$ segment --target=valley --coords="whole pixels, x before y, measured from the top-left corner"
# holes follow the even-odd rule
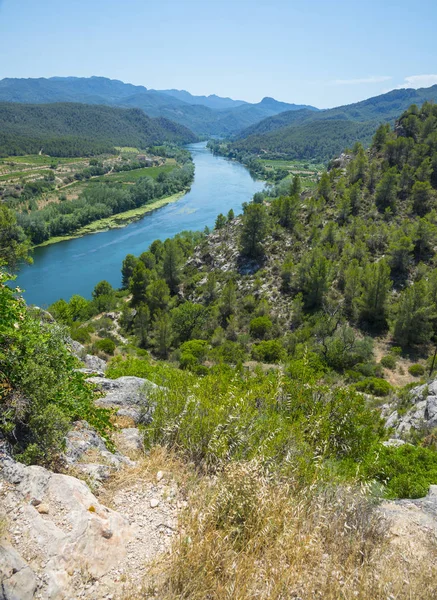
[[[89,297],[95,284],[104,277],[115,286],[120,285],[120,264],[127,253],[139,254],[157,238],[164,239],[184,230],[202,231],[206,226],[213,227],[218,212],[227,212],[232,208],[236,213],[240,212],[243,202],[249,202],[254,193],[263,190],[264,183],[251,177],[247,169],[237,163],[213,156],[203,142],[189,147],[195,166],[195,175],[190,192],[176,198],[177,202],[163,206],[155,211],[157,203],[145,204],[144,209],[153,211],[126,227],[109,230],[37,248],[33,252],[34,265],[23,265],[18,274],[17,282],[25,291],[26,300],[30,303],[46,306],[61,297],[68,299],[76,293]],[[114,215],[112,223],[117,225],[118,219],[123,220],[123,214]],[[107,222],[99,225],[97,221],[97,228],[109,229]],[[121,172],[122,176],[134,174],[134,171]],[[141,208],[135,217],[142,217],[144,213]]]
[[[155,90],[102,77],[59,77],[0,80],[0,600],[340,600],[434,600],[437,595],[437,109],[437,75],[423,75],[427,88],[396,88],[359,102],[322,110],[310,105],[280,102],[268,96],[258,103],[173,89]],[[380,85],[392,76],[328,80],[319,99],[343,86]],[[184,28],[180,59],[191,41]],[[184,62],[202,70],[198,47],[195,62]],[[162,49],[152,59],[161,69]],[[263,73],[263,60],[257,60],[255,72]],[[154,72],[143,56],[140,66]],[[223,7],[215,6],[214,21]]]

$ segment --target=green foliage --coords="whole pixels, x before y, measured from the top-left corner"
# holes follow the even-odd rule
[[[38,314],[34,315],[29,312],[21,298],[15,294],[14,290],[5,285],[5,275],[1,273],[0,298],[0,312],[2,316],[0,323],[0,431],[10,442],[16,454],[24,461],[48,464],[56,460],[63,447],[65,434],[72,420],[85,419],[106,438],[110,426],[109,411],[94,407],[93,392],[84,381],[84,376],[76,371],[76,361],[68,351],[66,346],[67,332],[60,326],[46,321]]]
[[[323,254],[321,250],[317,249],[305,255],[299,266],[298,273],[298,286],[303,295],[304,303],[306,308],[311,309],[320,307],[322,303],[329,286],[330,280],[330,264]]]
[[[362,293],[359,300],[360,310],[360,318],[378,330],[382,329],[386,326],[388,294],[391,286],[390,275],[390,268],[384,260],[378,261],[380,262],[368,264],[365,269],[363,275],[363,286]]]
[[[393,335],[394,341],[402,347],[408,347],[417,344],[423,344],[430,341],[433,329],[432,326],[432,320],[435,310],[430,302],[426,282],[421,280],[403,291],[397,304],[393,328]]]
[[[29,262],[31,261],[28,255],[29,251],[29,244],[22,228],[17,224],[17,220],[13,211],[8,208],[4,203],[0,202],[0,267],[5,266],[12,268],[16,266],[22,260]]]
[[[261,204],[251,203],[246,206],[244,210],[243,221],[243,226],[240,241],[242,254],[251,258],[255,258],[263,254],[263,244],[267,231],[267,212],[265,206]]]
[[[196,141],[196,136],[183,126],[163,120],[150,118],[143,111],[136,109],[124,109],[98,105],[76,104],[71,102],[50,104],[21,104],[9,102],[0,104],[0,128],[2,132],[0,139],[0,151],[3,155],[38,154],[43,147],[45,153],[54,156],[89,156],[111,152],[115,152],[114,146],[124,146],[145,147],[166,141],[186,143]]]
[[[386,355],[381,358],[380,362],[384,367],[388,369],[393,370],[396,368],[396,364],[397,360],[395,355],[391,354],[387,355]]]
[[[170,196],[187,188],[193,179],[195,169],[189,161],[180,168],[176,168],[167,173],[163,173],[155,180],[147,175],[137,180],[134,185],[125,186],[121,184],[111,183],[109,179],[105,177],[105,182],[92,182],[81,192],[78,198],[66,202],[56,203],[51,202],[40,210],[32,210],[18,213],[18,222],[35,245],[39,244],[54,236],[69,235],[92,222],[104,218],[141,207],[159,199]],[[132,264],[125,273],[124,284],[127,284],[127,279],[130,275],[128,271]],[[39,195],[43,190],[37,189],[31,192]]]
[[[429,485],[437,483],[437,453],[429,449],[406,444],[399,447],[389,447],[379,446],[372,452],[368,456],[364,462],[362,472],[367,479],[374,479],[386,485],[386,495],[390,498],[418,498],[426,496],[429,489]]]
[[[116,348],[116,344],[115,343],[112,339],[108,338],[102,338],[104,339],[97,340],[94,345],[97,351],[101,351],[107,354],[112,355],[113,355]]]
[[[171,314],[172,322],[172,327],[174,335],[178,342],[185,342],[189,340],[193,337],[199,336],[202,332],[202,328],[205,322],[206,314],[205,308],[201,304],[197,304],[190,302],[186,302],[172,310]]]
[[[425,369],[423,365],[419,364],[412,364],[408,369],[408,371],[412,376],[417,377],[422,377],[425,373]]]
[[[369,409],[361,396],[352,392],[340,389],[330,391],[325,388],[314,389],[303,383],[289,380],[276,372],[244,377],[227,368],[222,367],[195,381],[178,379],[164,389],[156,391],[156,404],[153,423],[146,428],[146,444],[150,446],[157,443],[175,447],[197,463],[203,463],[211,467],[219,466],[223,461],[258,459],[267,466],[305,477],[315,472],[314,456],[339,460],[358,460],[364,456],[381,433],[379,418]]]
[[[183,254],[177,241],[173,239],[168,239],[164,241],[163,260],[162,266],[164,278],[170,289],[171,293],[176,293],[180,278],[180,271],[183,259]]]
[[[250,332],[253,337],[258,338],[264,338],[272,328],[272,323],[269,317],[265,316],[259,316],[251,320],[250,325]]]
[[[362,392],[374,395],[380,397],[384,397],[389,395],[393,387],[385,380],[380,378],[374,377],[368,377],[363,379],[354,385],[355,389]]]
[[[260,362],[269,363],[279,363],[285,359],[286,354],[285,350],[280,341],[276,340],[264,340],[254,345],[252,349],[252,355],[254,359]]]
[[[215,224],[215,229],[218,230],[222,229],[226,224],[226,217],[221,213],[217,216]]]
[[[390,140],[390,126],[403,110],[407,110],[412,102],[422,105],[425,100],[437,100],[435,87],[412,92],[408,90],[396,90],[369,100],[321,111],[302,110],[285,112],[270,117],[250,126],[238,134],[238,139],[226,145],[218,144],[220,151],[233,158],[244,158],[246,162],[259,155],[263,158],[309,159],[327,161],[339,155],[345,148],[353,146],[357,140],[368,147],[374,134],[372,149],[377,152],[383,151]],[[427,114],[415,118],[414,125],[405,126],[409,113],[403,119],[406,136],[414,137],[415,141],[419,141]],[[356,168],[354,179],[360,178],[360,168]],[[357,162],[363,161],[360,155]]]
[[[194,371],[202,363],[206,356],[208,345],[206,341],[202,340],[191,340],[183,343],[180,348],[180,367],[183,369],[188,369]]]

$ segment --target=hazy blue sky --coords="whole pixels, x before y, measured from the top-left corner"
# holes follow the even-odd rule
[[[437,0],[424,0],[416,3],[404,0],[311,0],[147,0],[0,0],[0,77],[47,77],[56,75],[105,76],[157,89],[172,88],[186,89],[195,94],[215,94],[257,102],[266,95],[285,101],[328,107],[356,101],[398,87],[424,87],[437,83]]]

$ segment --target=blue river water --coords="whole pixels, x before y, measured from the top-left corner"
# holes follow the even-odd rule
[[[121,285],[121,262],[128,253],[139,255],[156,239],[163,240],[185,230],[199,231],[214,225],[216,216],[220,213],[226,214],[232,207],[236,214],[241,212],[242,203],[250,200],[254,193],[264,188],[263,182],[254,179],[246,168],[235,162],[213,155],[206,147],[206,142],[189,145],[195,165],[195,178],[190,191],[178,201],[146,214],[143,218],[122,228],[87,235],[82,237],[35,249],[33,256],[34,263],[22,267],[15,283],[23,290],[27,303],[45,307],[60,298],[69,299],[74,293],[89,298],[96,283],[107,279],[115,288]]]

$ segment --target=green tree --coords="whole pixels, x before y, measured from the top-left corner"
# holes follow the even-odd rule
[[[372,146],[375,150],[380,151],[386,143],[388,135],[390,131],[390,126],[387,124],[381,124],[378,128],[373,137]]]
[[[359,265],[357,259],[353,259],[345,270],[344,277],[345,284],[344,289],[345,313],[354,321],[357,317],[357,311],[358,309],[357,304],[362,292],[362,269]]]
[[[267,229],[268,219],[265,205],[252,203],[245,206],[243,217],[243,225],[240,240],[242,254],[252,258],[262,255],[263,251],[262,245],[267,234]]]
[[[392,272],[397,274],[402,277],[404,277],[408,274],[408,270],[412,262],[412,255],[414,248],[414,242],[408,235],[401,235],[393,240],[389,248],[390,258],[390,265]]]
[[[332,196],[332,191],[331,182],[328,173],[324,170],[320,179],[318,186],[318,196],[322,198],[327,202],[329,202]]]
[[[359,301],[360,315],[361,320],[367,323],[377,329],[382,329],[386,326],[387,320],[387,307],[388,295],[391,288],[390,269],[387,263],[383,259],[377,262],[368,264],[364,270],[362,284],[362,293]]]
[[[295,195],[294,197],[286,197],[280,199],[279,211],[279,221],[282,226],[292,231],[296,223],[298,214],[298,199]]]
[[[170,349],[173,335],[170,316],[164,312],[159,312],[154,321],[153,333],[155,350],[160,357],[166,358]]]
[[[180,280],[180,272],[183,261],[183,254],[177,241],[173,239],[168,239],[164,242],[163,263],[163,272],[164,278],[169,287],[171,294],[176,294]]]
[[[237,304],[236,291],[236,287],[234,281],[230,280],[224,287],[222,291],[219,307],[220,314],[222,318],[224,325],[231,315],[235,313]]]
[[[166,282],[162,279],[158,279],[151,282],[148,286],[146,292],[146,301],[152,315],[154,315],[160,311],[165,311],[168,307],[170,299],[170,290]]]
[[[138,261],[134,268],[132,276],[129,283],[129,289],[132,295],[132,299],[131,301],[133,307],[146,302],[147,287],[152,283],[156,277],[154,272],[146,268],[142,261]]]
[[[123,261],[122,266],[122,288],[126,290],[129,286],[129,282],[133,274],[137,261],[136,257],[132,254],[128,254]]]
[[[97,312],[107,311],[113,309],[115,305],[115,292],[113,288],[110,283],[104,280],[96,284],[96,285],[92,293],[94,309]]]
[[[133,320],[133,324],[134,330],[138,343],[141,348],[145,348],[147,344],[150,328],[150,312],[148,306],[144,304],[140,304],[137,308],[136,314]]]
[[[71,316],[74,321],[78,321],[82,322],[87,320],[91,316],[90,311],[90,303],[83,297],[79,295],[73,295],[70,299],[69,304],[69,308]]]
[[[403,290],[395,311],[395,316],[393,324],[393,335],[394,341],[402,347],[406,347],[418,344],[424,344],[430,341],[432,334],[433,307],[430,301],[426,282],[422,280]]]
[[[385,173],[376,187],[375,203],[379,211],[382,212],[389,208],[394,212],[396,212],[397,189],[399,177],[395,166]]]
[[[70,305],[64,299],[60,299],[55,302],[49,307],[49,311],[57,321],[65,325],[71,326],[73,322]]]
[[[194,337],[198,337],[202,335],[202,326],[204,325],[206,314],[205,308],[200,304],[189,302],[185,302],[171,311],[172,328],[174,333],[175,339],[179,342],[185,342]]]
[[[413,186],[412,191],[412,195],[413,209],[414,213],[420,216],[424,216],[433,208],[435,197],[435,193],[429,181],[416,181]]]
[[[330,263],[323,254],[321,250],[319,248],[306,254],[299,265],[298,270],[298,275],[299,287],[303,295],[305,306],[307,309],[319,308],[322,304],[325,295],[329,288],[331,276],[331,267]]]
[[[229,222],[233,221],[235,217],[234,210],[231,208],[228,212],[227,217],[227,221]]]
[[[299,175],[295,175],[293,178],[292,183],[290,187],[290,195],[293,196],[299,196],[302,190],[301,181]]]
[[[0,267],[5,266],[14,267],[22,261],[30,262],[29,253],[30,246],[28,241],[22,228],[18,224],[14,212],[7,207],[4,203],[0,202]]]
[[[114,292],[113,288],[110,283],[105,280],[103,280],[96,284],[96,285],[92,293],[92,296],[94,300],[102,296],[113,294]]]
[[[217,217],[215,223],[215,229],[218,230],[219,230],[225,227],[226,223],[226,218],[221,212]]]
[[[154,254],[150,251],[146,251],[141,254],[139,258],[144,264],[148,270],[154,270],[156,266],[156,259]]]

